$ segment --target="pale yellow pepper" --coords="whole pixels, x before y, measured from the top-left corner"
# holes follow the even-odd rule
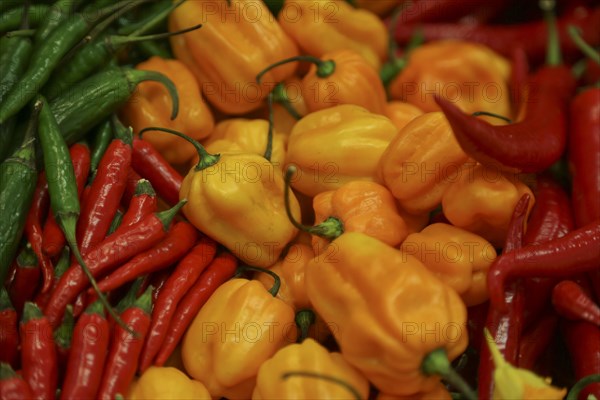
[[[162,400],[201,399],[210,400],[211,396],[205,386],[200,382],[189,378],[184,372],[172,367],[161,367],[151,366],[135,381],[131,385],[127,399],[136,400]]]

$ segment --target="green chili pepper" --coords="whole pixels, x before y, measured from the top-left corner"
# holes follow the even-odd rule
[[[126,102],[135,91],[136,86],[143,81],[157,81],[163,84],[170,93],[173,103],[171,119],[177,117],[179,102],[176,88],[172,81],[163,74],[153,71],[144,71],[131,68],[110,68],[102,71],[73,86],[68,92],[53,100],[50,105],[64,137],[69,145],[79,140],[91,129],[114,112]]]
[[[36,45],[36,47],[42,44],[48,37],[62,22],[66,20],[70,13],[77,7],[81,0],[57,0],[50,8],[48,13],[40,23],[36,30],[34,38]]]
[[[31,204],[38,174],[35,165],[36,152],[35,147],[35,136],[38,125],[38,118],[42,106],[41,102],[35,102],[25,134],[23,145],[0,165],[0,223],[0,284],[4,283],[9,267],[16,253],[23,231],[26,217]]]
[[[97,127],[91,154],[91,161],[90,168],[93,175],[96,171],[100,161],[113,137],[113,133],[111,123],[108,119],[103,122]]]
[[[38,96],[37,102],[42,102],[38,133],[44,157],[44,164],[47,176],[51,207],[55,217],[65,236],[67,242],[72,252],[97,294],[100,300],[113,317],[124,329],[129,329],[119,318],[104,295],[99,289],[96,281],[83,259],[80,253],[75,234],[80,208],[77,185],[74,170],[70,156],[69,149],[61,134],[58,124],[51,110],[43,96]]]
[[[20,7],[14,8],[7,11],[0,15],[0,32],[4,33],[10,31],[17,29],[20,25],[22,20],[24,7]],[[29,21],[31,27],[37,27],[47,16],[51,6],[40,4],[30,5],[27,13]],[[0,2],[1,5],[4,2]]]

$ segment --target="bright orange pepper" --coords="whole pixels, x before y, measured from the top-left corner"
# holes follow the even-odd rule
[[[392,122],[397,127],[398,131],[402,130],[405,126],[415,118],[423,114],[422,110],[416,106],[409,103],[398,101],[391,101],[386,104],[385,110],[385,114]]]
[[[440,382],[431,391],[423,392],[414,395],[406,396],[386,394],[381,392],[377,395],[376,400],[451,400],[452,398],[447,388]]]

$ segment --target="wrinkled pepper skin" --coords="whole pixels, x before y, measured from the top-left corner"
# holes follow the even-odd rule
[[[165,75],[175,83],[180,100],[180,106],[178,115],[174,120],[170,120],[171,100],[167,91],[161,83],[151,82],[144,82],[138,85],[136,92],[125,105],[121,113],[122,121],[126,126],[131,126],[135,134],[144,128],[155,126],[172,129],[182,132],[197,140],[201,140],[210,134],[214,126],[214,120],[211,112],[202,97],[199,85],[189,68],[179,60],[164,59],[155,56],[135,66],[139,70],[157,71]],[[195,153],[194,147],[188,142],[181,138],[171,135],[165,135],[159,132],[150,131],[144,134],[144,139],[148,141],[172,164],[186,164]]]
[[[188,199],[187,204],[183,208],[183,212],[187,219],[201,231],[226,247],[237,257],[247,264],[260,267],[267,267],[275,263],[284,248],[297,235],[297,230],[288,219],[284,205],[284,181],[281,170],[259,155],[248,154],[221,153],[219,162],[201,171],[196,171],[193,167],[183,181],[180,192],[180,199]],[[292,215],[296,218],[300,218],[300,207],[295,197],[290,195]]]
[[[202,143],[208,151],[213,154],[226,152],[235,153],[250,153],[262,156],[267,146],[269,124],[267,120],[257,119],[232,118],[219,122],[215,127],[210,137]],[[283,134],[274,129],[273,134],[273,140],[271,162],[274,166],[283,167],[287,137]],[[193,158],[192,165],[196,165],[198,161],[198,156]]]
[[[356,9],[343,0],[317,0],[313,1],[297,0],[287,0],[278,16],[279,23],[284,31],[294,39],[304,53],[317,57],[321,57],[328,52],[345,49],[352,50],[360,54],[374,69],[379,70],[381,63],[386,57],[388,38],[386,27],[378,16],[369,11],[361,9]]]
[[[364,400],[369,397],[369,382],[337,352],[330,353],[327,349],[309,337],[300,344],[292,344],[281,349],[271,358],[261,365],[257,377],[257,383],[252,395],[252,400],[308,399],[353,399],[352,393],[339,384],[324,380],[299,376],[286,379],[278,378],[289,371],[303,371],[325,375],[337,378],[355,388]]]
[[[519,200],[524,194],[528,194],[530,198],[527,214],[528,216],[535,202],[534,194],[529,187],[519,180],[517,176],[506,174],[497,169],[485,167],[479,164],[474,165],[470,164],[469,169],[465,170],[455,181],[451,183],[443,194],[442,207],[445,216],[451,224],[481,236],[498,248],[503,247],[514,208]]]
[[[341,105],[309,114],[296,123],[288,139],[288,147],[286,157],[286,164],[294,164],[299,170],[292,179],[291,186],[303,194],[312,197],[322,192],[335,189],[352,180],[377,181],[377,166],[380,158],[397,132],[396,128],[386,116],[371,113],[362,107],[351,105]]]
[[[443,113],[439,112],[430,112],[417,117],[405,126],[393,139],[381,157],[378,169],[380,179],[398,200],[401,207],[411,214],[422,214],[434,210],[441,202],[443,193],[449,185],[463,175],[463,171],[469,158],[461,148],[454,136],[451,128]]]
[[[263,2],[252,0],[233,0],[229,2],[218,0],[197,0],[185,2],[171,13],[169,20],[169,31],[175,31],[202,23],[203,27],[199,30],[171,37],[171,46],[176,57],[187,65],[196,77],[207,100],[220,111],[228,114],[239,115],[258,109],[275,84],[292,76],[296,68],[296,63],[282,66],[271,71],[264,76],[260,86],[255,80],[258,73],[268,66],[280,60],[298,55],[298,49],[293,40],[286,35]]]
[[[317,76],[317,66],[313,64],[302,81],[302,91],[304,100],[309,113],[342,104],[351,104],[362,107],[374,113],[384,115],[387,103],[385,89],[380,79],[379,74],[360,54],[349,50],[338,50],[323,54],[322,61],[335,61],[335,70],[333,74],[324,78]]]
[[[438,279],[417,259],[364,234],[350,232],[341,236],[330,244],[331,250],[314,258],[307,267],[306,282],[309,298],[316,310],[328,324],[334,324],[337,328],[333,333],[345,359],[364,374],[380,391],[395,395],[409,395],[432,390],[439,384],[439,377],[423,375],[421,365],[425,356],[433,350],[444,348],[450,360],[454,359],[466,349],[468,342],[466,323],[467,314],[465,305],[457,294],[449,287]]]
[[[315,211],[315,224],[319,224],[331,216],[337,218],[343,223],[343,232],[360,232],[376,238],[393,247],[397,246],[406,238],[409,233],[407,225],[398,211],[394,198],[387,188],[374,182],[356,181],[351,181],[334,191],[323,192],[313,198],[313,207]],[[328,240],[315,235],[312,240],[314,252],[319,255],[327,246]]]
[[[389,118],[399,131],[400,131],[410,122],[417,117],[423,114],[423,111],[418,107],[412,104],[404,102],[398,101],[391,101],[386,104],[384,115],[385,115]]]
[[[185,369],[192,378],[203,383],[213,398],[226,397],[230,399],[249,399],[256,383],[256,376],[261,365],[281,348],[295,341],[297,333],[294,321],[294,310],[287,304],[271,295],[260,282],[243,279],[233,279],[220,286],[213,294],[194,319],[183,340],[182,355]]]
[[[173,367],[159,367],[151,366],[137,380],[132,383],[127,398],[131,400],[160,399],[170,399],[174,400],[187,399],[212,400],[208,391],[201,382],[188,378],[184,372]]]
[[[411,234],[405,239],[400,248],[404,252],[417,258],[435,275],[459,294],[468,307],[480,304],[486,301],[489,297],[487,289],[487,272],[491,264],[497,256],[495,248],[486,240],[466,230],[442,223],[437,223],[428,226],[420,232]]]
[[[510,73],[510,62],[483,45],[467,42],[446,40],[427,43],[415,49],[411,52],[408,64],[390,84],[389,92],[392,99],[405,101],[414,105],[426,112],[438,111],[440,110],[433,97],[437,94],[452,102],[467,114],[479,111],[486,111],[509,117],[511,113],[511,102],[507,84]]]

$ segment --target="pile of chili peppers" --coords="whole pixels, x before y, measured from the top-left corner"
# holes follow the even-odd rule
[[[517,1],[427,0],[177,0],[58,0],[54,1],[4,1],[0,5],[0,398],[294,398],[445,399],[555,398],[600,399],[600,58],[600,5],[593,1],[543,1],[526,6]],[[501,91],[500,100],[461,91],[478,81]],[[455,338],[446,329],[459,327]]]

